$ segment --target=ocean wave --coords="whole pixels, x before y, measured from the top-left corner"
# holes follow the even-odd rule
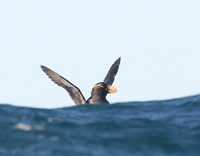
[[[172,155],[189,156],[200,156],[200,121],[200,95],[177,99],[157,101],[117,103],[110,105],[87,105],[70,107],[55,109],[40,109],[20,107],[5,105],[0,105],[0,156],[31,156],[40,155],[44,156],[63,155],[85,155],[90,156],[114,155],[119,156],[123,155],[130,156],[134,155],[145,156],[151,155],[158,156]]]

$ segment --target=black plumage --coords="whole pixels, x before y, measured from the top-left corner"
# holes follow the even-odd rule
[[[121,59],[122,58],[118,58],[113,64],[110,68],[103,82],[100,82],[96,84],[95,85],[92,89],[91,94],[91,96],[87,101],[81,92],[79,88],[63,77],[54,71],[47,67],[43,65],[41,65],[42,70],[44,71],[53,82],[62,87],[67,91],[72,99],[76,105],[85,104],[89,103],[90,104],[96,104],[109,103],[106,98],[107,94],[109,93],[113,93],[117,91],[115,87],[112,86],[112,84],[118,71]]]

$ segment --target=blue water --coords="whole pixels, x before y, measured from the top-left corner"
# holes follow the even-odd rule
[[[37,109],[21,107],[17,107],[8,105],[0,105],[0,156],[200,156],[200,95],[172,100],[159,101],[141,102],[118,103],[111,105],[87,105],[56,109]]]

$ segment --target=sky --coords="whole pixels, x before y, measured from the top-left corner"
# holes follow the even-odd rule
[[[120,102],[153,100],[168,99],[198,94],[200,93],[200,0],[169,0],[165,1],[159,0],[103,0],[99,1],[95,0],[13,0],[6,1],[0,0],[0,59],[0,103],[39,108],[54,108],[71,106],[75,105],[66,91],[52,82],[48,78],[40,69],[41,64],[45,65],[56,71],[74,84],[79,87],[86,98],[90,96],[91,89],[94,84],[103,80],[108,70],[112,64],[118,57],[122,57],[120,68],[113,85],[117,87],[118,92],[115,94],[108,95],[108,100],[112,103]]]

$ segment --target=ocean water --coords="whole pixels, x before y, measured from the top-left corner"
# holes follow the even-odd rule
[[[200,95],[171,100],[140,102],[117,103],[110,105],[88,105],[69,107],[57,109],[37,109],[0,104],[0,156],[200,156]]]

